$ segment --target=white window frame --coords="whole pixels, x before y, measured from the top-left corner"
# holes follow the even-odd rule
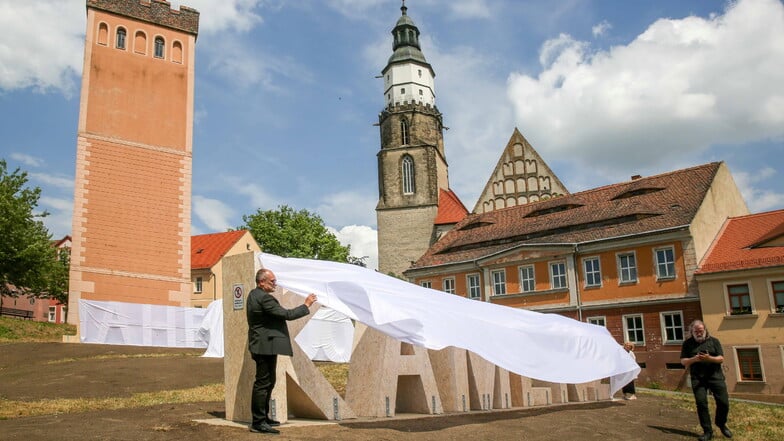
[[[771,313],[780,313],[778,314],[784,313],[784,302],[778,307],[782,309],[777,309],[777,304],[774,291],[773,284],[776,283],[784,283],[784,278],[777,277],[775,278],[769,278],[767,281],[767,286],[769,293],[769,297],[771,308]]]
[[[645,345],[645,332],[644,319],[643,314],[628,314],[622,316],[623,331],[624,341],[629,341],[634,343],[637,345]],[[639,317],[640,321],[640,326],[639,330],[641,334],[642,340],[637,340],[637,334],[633,340],[629,335],[628,318],[636,318]],[[636,326],[633,331],[637,331]]]
[[[682,311],[661,311],[660,314],[660,320],[662,335],[662,340],[663,344],[672,344],[681,343],[684,341],[686,333],[683,315]],[[681,339],[668,339],[667,329],[675,329],[675,326],[667,326],[665,322],[665,316],[679,316],[681,325],[680,326]]]
[[[558,261],[554,261],[548,262],[551,289],[564,289],[568,288],[568,283],[566,271],[566,262],[562,260]],[[556,275],[554,269],[554,268],[559,266],[562,268],[562,273]],[[562,285],[556,283],[557,280],[561,280]]]
[[[524,265],[519,267],[518,268],[519,275],[520,281],[520,291],[524,293],[529,292],[533,292],[536,290],[535,269],[534,265]],[[524,274],[524,272],[530,272],[530,274]],[[525,277],[529,275],[531,277]]]
[[[653,258],[657,280],[671,280],[676,278],[676,264],[675,247],[671,245],[667,246],[657,247],[653,249]],[[665,261],[660,263],[659,256],[659,252],[664,251],[665,253],[668,249],[672,254],[672,262]],[[671,265],[672,270],[672,274],[662,274],[661,270],[662,264],[668,269]]]
[[[498,270],[491,270],[491,276],[493,291],[493,295],[505,295],[507,291],[506,290],[506,282],[505,269]],[[499,276],[503,280],[498,280],[497,276]],[[498,292],[502,290],[504,292]]]
[[[482,292],[481,279],[479,273],[466,274],[466,284],[468,293],[468,298],[472,299],[477,300],[481,299]],[[475,285],[471,282],[475,280]]]
[[[427,281],[421,281],[420,284],[421,287],[428,288],[432,289],[432,282],[429,280],[425,280]]]
[[[52,322],[52,323],[56,321],[56,306],[49,306],[48,311],[48,322]]]
[[[445,293],[454,294],[455,292],[455,286],[456,286],[454,277],[447,277],[449,278],[444,278],[442,281],[442,289]]]
[[[760,384],[765,383],[767,377],[765,371],[764,361],[762,354],[761,346],[757,345],[741,345],[739,346],[733,346],[732,349],[734,353],[736,374],[737,382],[747,384]],[[760,370],[762,376],[762,380],[746,380],[742,379],[740,360],[738,353],[738,349],[755,349],[759,358]]]
[[[637,260],[635,251],[631,251],[629,252],[625,252],[617,253],[616,257],[618,276],[618,281],[619,285],[624,284],[631,284],[638,283],[639,279]],[[634,261],[634,267],[630,266],[626,268],[624,268],[622,261],[623,258],[630,256],[632,257]],[[635,276],[631,279],[631,274],[629,274],[630,279],[624,279],[624,271],[630,272],[633,271]]]
[[[747,316],[754,316],[756,313],[754,298],[753,287],[752,283],[748,280],[740,280],[736,281],[728,281],[724,283],[723,292],[726,309],[726,316],[740,317]],[[732,305],[731,305],[729,289],[732,286],[736,286],[739,285],[745,285],[748,290],[749,303],[751,311],[746,314],[732,314]]]
[[[602,286],[601,263],[601,259],[597,256],[590,256],[582,259],[582,265],[585,284],[583,285],[587,288],[596,288]],[[589,274],[588,267],[587,269],[586,265],[590,261],[596,263],[596,268],[590,272],[593,275],[598,278],[598,283],[589,283]]]
[[[596,325],[606,327],[606,316],[593,316],[591,317],[587,317],[586,320],[587,323]],[[601,324],[599,323],[597,322],[601,322]]]
[[[403,194],[406,195],[414,194],[416,190],[415,183],[415,163],[413,158],[409,155],[405,155],[401,161],[401,169],[403,190]]]

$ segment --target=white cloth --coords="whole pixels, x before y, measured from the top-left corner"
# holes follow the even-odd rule
[[[200,338],[198,331],[206,313],[206,309],[106,301],[95,301],[80,299],[78,303],[80,324],[80,339],[82,343],[90,343],[191,348],[203,348],[208,345]]]
[[[640,369],[604,327],[580,322],[555,314],[545,314],[473,300],[422,287],[355,265],[305,259],[286,258],[264,253],[256,253],[259,266],[273,270],[280,286],[304,296],[312,292],[317,294],[320,303],[401,341],[437,350],[452,346],[469,350],[502,368],[530,378],[559,383],[577,384],[610,377],[611,394],[636,377]]]
[[[220,358],[224,356],[223,312],[222,298],[210,303],[206,311],[204,318],[198,331],[200,338],[207,343],[207,349],[202,356]]]
[[[311,360],[345,363],[350,361],[354,332],[354,327],[348,316],[323,305],[312,317],[296,337],[295,340]]]

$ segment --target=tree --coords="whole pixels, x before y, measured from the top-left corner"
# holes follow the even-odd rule
[[[8,174],[5,160],[0,160],[0,232],[0,293],[7,295],[16,295],[23,291],[36,295],[45,294],[63,283],[55,265],[62,265],[57,258],[56,251],[50,244],[50,235],[41,219],[49,214],[45,212],[34,214],[41,192],[40,188],[24,188],[27,181],[27,173],[17,168],[13,173]],[[16,287],[16,291],[10,289],[9,284]],[[67,269],[65,275],[65,285],[67,285]]]
[[[242,221],[246,224],[237,228],[249,230],[252,235],[264,252],[285,257],[307,258],[343,262],[349,262],[350,246],[342,246],[336,237],[328,230],[319,216],[304,209],[297,211],[285,205],[280,205],[277,210],[259,210],[251,215],[243,215]]]

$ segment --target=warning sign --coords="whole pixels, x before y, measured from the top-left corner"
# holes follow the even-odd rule
[[[244,289],[242,284],[236,284],[232,286],[233,298],[233,310],[239,310],[243,309],[244,305]]]

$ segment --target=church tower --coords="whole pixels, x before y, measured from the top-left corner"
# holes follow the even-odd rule
[[[79,324],[78,303],[80,299],[189,307],[192,288],[190,277],[190,247],[194,58],[199,16],[196,10],[183,6],[176,11],[164,0],[86,0],[87,22],[77,139],[68,322]]]
[[[403,2],[402,13],[393,30],[393,52],[382,72],[385,106],[379,117],[381,148],[378,154],[379,198],[377,208],[379,271],[399,275],[424,253],[437,238],[438,231],[434,222],[439,214],[439,200],[444,192],[453,195],[449,190],[447,164],[444,149],[442,116],[435,105],[434,71],[421,52],[418,28],[407,14],[407,8]]]

